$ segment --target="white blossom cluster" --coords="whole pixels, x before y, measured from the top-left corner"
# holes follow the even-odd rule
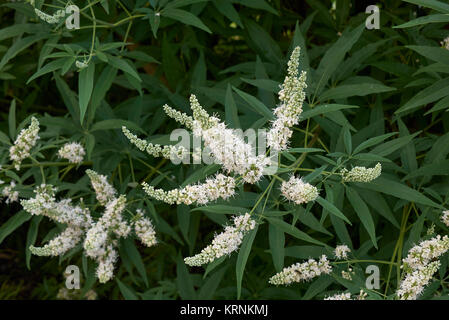
[[[214,237],[212,244],[203,249],[200,253],[192,257],[188,257],[184,259],[186,264],[192,266],[200,266],[211,262],[223,256],[228,255],[237,250],[241,244],[244,236],[251,230],[255,228],[256,222],[252,219],[248,213],[243,214],[245,215],[235,216],[233,220],[234,224],[233,226],[226,226],[224,231]]]
[[[116,248],[118,243],[117,240],[121,237],[127,237],[131,230],[131,228],[123,218],[121,213],[124,211],[126,203],[126,198],[123,194],[112,200],[106,204],[105,212],[100,218],[87,232],[84,245],[85,254],[98,262],[97,272],[97,276],[100,282],[104,283],[112,279],[113,275],[114,265],[118,256]]]
[[[449,36],[445,38],[441,43],[441,44],[445,49],[449,50]]]
[[[66,14],[65,11],[66,10],[58,10],[52,15],[47,14],[36,8],[34,9],[36,14],[41,20],[45,21],[50,24],[55,24],[60,22],[62,18],[64,18]]]
[[[164,109],[168,115],[183,124],[192,129],[194,136],[202,138],[204,142],[204,146],[210,150],[211,156],[221,164],[227,173],[236,173],[242,176],[245,182],[252,183],[259,181],[263,174],[263,170],[272,163],[270,159],[264,155],[255,156],[255,152],[250,144],[246,143],[242,137],[236,134],[215,116],[211,116],[202,108],[194,94],[190,96],[190,104],[193,114],[193,118],[185,114],[178,112],[165,105]]]
[[[280,272],[276,274],[270,278],[269,283],[276,285],[288,285],[295,282],[308,281],[323,274],[328,274],[332,271],[332,267],[329,263],[329,261],[325,255],[322,255],[319,260],[310,259],[303,263],[297,263],[289,267],[285,268]]]
[[[117,192],[112,185],[109,184],[106,176],[98,174],[99,173],[89,169],[85,171],[91,180],[91,184],[96,193],[96,197],[100,204],[104,206],[109,202],[114,199]]]
[[[335,294],[335,295],[324,298],[324,300],[352,300],[351,295],[351,293],[338,293],[340,294]]]
[[[15,141],[13,146],[9,148],[10,158],[13,162],[14,166],[16,170],[20,170],[20,166],[23,160],[30,156],[30,151],[32,147],[36,144],[36,142],[39,138],[38,134],[39,132],[39,124],[38,120],[34,117],[32,117],[30,126],[26,129],[22,129]]]
[[[449,237],[447,236],[442,237],[438,235],[431,239],[424,241],[410,249],[406,258],[403,259],[403,267],[406,272],[413,270],[418,269],[426,265],[432,261],[438,258],[442,255],[449,250]]]
[[[80,143],[74,142],[70,142],[72,143],[67,143],[62,147],[58,150],[58,156],[61,158],[67,159],[70,163],[77,164],[81,163],[83,161],[85,154],[86,154],[84,149],[81,145]]]
[[[281,187],[281,192],[286,199],[292,201],[296,204],[301,204],[313,201],[320,195],[316,187],[308,183],[303,182],[301,178],[297,178],[292,175],[288,181],[283,181]]]
[[[441,221],[447,226],[449,227],[449,210],[445,210],[444,212],[443,210],[443,213],[441,217]]]
[[[423,291],[425,287],[430,281],[439,268],[440,264],[438,258],[449,250],[449,236],[442,237],[438,235],[430,240],[423,241],[409,250],[407,257],[402,260],[401,268],[403,268],[405,272],[404,278],[401,282],[397,295],[401,300],[416,300]]]
[[[270,130],[267,135],[268,146],[277,151],[285,150],[288,146],[289,141],[292,135],[291,127],[299,123],[299,117],[303,110],[302,108],[306,95],[304,91],[307,87],[306,82],[306,72],[303,70],[298,78],[298,72],[300,53],[300,47],[298,46],[292,52],[288,65],[288,71],[284,81],[279,92],[279,99],[281,103],[274,111],[276,118],[273,122]]]
[[[176,158],[182,159],[188,152],[184,147],[180,146],[171,146],[173,145],[162,146],[158,144],[153,144],[139,138],[135,135],[130,132],[124,125],[122,128],[124,134],[129,140],[133,144],[140,150],[146,152],[154,157],[163,157],[167,159]]]
[[[353,168],[349,171],[346,169],[341,170],[340,172],[342,176],[344,182],[369,182],[375,179],[380,176],[382,169],[381,164],[379,163],[378,162],[374,168],[367,168],[365,167],[357,166]]]
[[[161,189],[156,189],[144,182],[142,183],[144,191],[151,197],[169,204],[184,204],[189,205],[195,203],[203,205],[220,198],[227,199],[235,194],[235,178],[221,174],[217,174],[214,178],[210,178],[206,179],[205,183],[193,185],[188,185],[181,189],[174,189],[169,191],[165,191]]]
[[[10,204],[14,202],[18,201],[19,197],[19,192],[15,190],[12,189],[14,189],[16,185],[15,181],[11,180],[9,185],[2,188],[1,196],[6,198],[5,202],[6,204]],[[4,182],[0,180],[0,184],[3,184]]]
[[[143,211],[137,208],[137,213],[133,225],[135,233],[142,243],[148,247],[154,246],[157,242],[156,237],[156,233],[152,224],[151,220],[145,217]]]
[[[335,248],[334,253],[337,259],[342,260],[347,258],[349,253],[351,252],[350,248],[346,245],[339,245]]]
[[[75,63],[76,67],[81,70],[87,67],[88,66],[88,62],[86,60],[82,61],[78,60]]]
[[[329,297],[324,298],[324,300],[365,300],[367,295],[367,293],[362,289],[361,289],[359,294],[354,297],[352,297],[351,293],[339,293],[332,296],[327,296]]]
[[[55,256],[63,254],[77,245],[81,241],[83,233],[92,225],[92,219],[88,209],[81,206],[73,206],[70,199],[64,199],[56,202],[55,193],[56,189],[51,185],[42,184],[35,189],[35,197],[25,200],[21,200],[21,204],[26,211],[33,215],[40,215],[45,216],[57,222],[67,225],[66,229],[43,247],[38,247],[30,246],[30,250],[33,254],[41,256]]]
[[[350,281],[352,280],[352,276],[356,273],[354,273],[352,268],[348,268],[348,270],[347,271],[343,270],[342,269],[341,274],[342,278],[343,278]]]
[[[405,277],[401,282],[399,290],[397,291],[397,295],[400,300],[416,300],[423,291],[433,277],[433,276],[438,270],[440,266],[440,261],[434,261],[417,269],[410,273],[407,273]]]

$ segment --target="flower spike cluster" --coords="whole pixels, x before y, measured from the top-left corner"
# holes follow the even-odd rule
[[[337,259],[342,260],[347,258],[349,253],[351,252],[350,248],[346,245],[340,245],[336,247],[334,253]]]
[[[280,272],[276,274],[270,278],[269,283],[275,285],[288,285],[292,283],[297,282],[308,281],[323,274],[328,274],[332,271],[332,267],[329,263],[329,261],[325,255],[322,255],[318,261],[311,259],[303,263],[297,263],[289,267],[285,268]]]
[[[344,182],[369,182],[379,177],[381,173],[382,169],[381,163],[377,163],[375,167],[373,168],[368,168],[357,166],[353,168],[349,171],[346,169],[341,170],[340,172],[342,176]]]
[[[235,194],[235,179],[232,177],[226,176],[222,174],[218,174],[213,178],[208,178],[204,184],[188,185],[181,189],[174,189],[169,191],[165,191],[161,189],[156,189],[144,182],[142,183],[144,191],[151,197],[169,204],[184,204],[189,205],[195,203],[203,205],[221,198],[227,199]]]
[[[14,202],[18,201],[19,197],[19,192],[15,190],[12,189],[14,189],[16,185],[15,181],[11,180],[10,183],[10,185],[3,187],[3,188],[1,192],[1,196],[6,198],[5,202],[6,204],[10,204]],[[5,182],[1,181],[0,180],[0,184],[2,184]],[[0,200],[1,202],[1,198]]]
[[[449,227],[449,210],[444,210],[446,211],[443,211],[441,218],[441,220],[445,225]]]
[[[36,8],[34,9],[36,14],[41,20],[45,21],[50,24],[55,24],[60,22],[62,18],[64,18],[66,14],[65,10],[58,10],[52,15],[47,14]]]
[[[153,144],[139,138],[135,135],[130,132],[124,125],[122,128],[124,134],[129,140],[133,144],[140,150],[146,152],[154,157],[163,157],[167,159],[171,159],[171,157],[175,157],[181,159],[187,154],[187,150],[181,146],[178,147],[169,145],[170,146],[162,146],[158,144]]]
[[[276,118],[273,122],[270,130],[267,135],[268,142],[268,146],[274,150],[279,151],[287,149],[289,141],[292,135],[291,127],[299,123],[299,117],[303,110],[302,108],[306,95],[304,91],[307,87],[306,82],[306,72],[302,71],[298,78],[298,73],[300,53],[300,47],[298,46],[292,52],[288,65],[288,74],[285,78],[278,95],[279,95],[280,104],[274,111]]]
[[[84,149],[81,145],[80,143],[74,142],[70,142],[72,143],[67,143],[62,147],[58,150],[58,156],[61,158],[67,159],[70,163],[77,164],[81,163],[83,161],[85,154],[86,154]]]
[[[241,244],[244,236],[250,231],[254,229],[257,223],[252,219],[248,213],[244,213],[246,214],[234,217],[234,225],[225,227],[224,231],[214,237],[212,244],[203,249],[200,253],[192,257],[188,257],[184,259],[186,264],[192,266],[200,266],[211,262],[223,256],[228,255],[237,250]]]
[[[153,246],[157,244],[156,233],[152,224],[151,220],[145,217],[143,211],[139,209],[137,209],[135,220],[133,224],[134,230],[137,236],[143,244],[149,247]]]
[[[317,188],[308,183],[303,182],[302,179],[291,176],[288,181],[283,181],[281,187],[281,192],[286,199],[292,201],[296,204],[303,204],[312,201],[316,200],[319,195]]]
[[[41,256],[55,256],[63,254],[77,245],[81,241],[83,233],[92,225],[92,219],[88,209],[81,206],[73,206],[70,199],[64,199],[56,202],[55,193],[56,189],[52,186],[43,184],[35,189],[35,197],[27,200],[21,200],[21,204],[26,211],[33,215],[40,215],[45,216],[57,222],[66,224],[67,228],[60,234],[43,247],[38,248],[30,245],[30,250],[33,254]]]
[[[38,134],[39,132],[39,124],[38,120],[34,117],[32,117],[30,126],[26,129],[22,129],[15,141],[13,146],[9,148],[10,158],[13,162],[14,166],[16,170],[20,170],[20,168],[22,161],[30,156],[30,150],[36,143],[39,138]]]
[[[109,183],[106,176],[98,174],[99,173],[89,169],[85,171],[91,180],[91,184],[96,193],[96,197],[99,202],[103,206],[114,199],[117,192]]]
[[[423,291],[425,287],[431,280],[433,276],[438,270],[440,266],[439,258],[449,250],[449,237],[445,235],[442,239],[440,235],[437,236],[429,240],[424,241],[410,249],[407,257],[403,259],[401,267],[405,272],[405,277],[401,282],[400,287],[396,294],[402,300],[416,300]]]

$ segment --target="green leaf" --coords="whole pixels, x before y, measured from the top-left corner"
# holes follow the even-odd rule
[[[205,31],[209,33],[212,33],[212,31],[197,17],[191,13],[187,11],[179,9],[174,9],[170,8],[168,9],[165,8],[161,11],[161,15],[181,22],[185,24],[194,26]]]
[[[242,283],[244,270],[250,253],[252,245],[258,230],[258,224],[254,229],[249,232],[244,238],[238,253],[237,261],[236,266],[237,290],[237,299],[240,299],[241,293]]]
[[[216,204],[218,205],[211,205],[198,207],[191,210],[191,212],[194,212],[199,211],[208,212],[216,214],[231,214],[244,213],[248,211],[248,209],[243,207],[239,207],[227,205],[222,205]]]
[[[433,15],[424,16],[410,21],[397,26],[392,27],[395,28],[406,28],[418,26],[423,25],[430,23],[434,23],[449,22],[449,14],[431,14]]]
[[[335,206],[332,203],[325,199],[320,196],[315,200],[323,207],[323,208],[327,210],[332,214],[341,219],[345,221],[349,224],[351,225],[351,223],[341,211]]]
[[[443,13],[449,13],[449,4],[444,3],[439,1],[433,0],[405,0],[403,1],[407,2],[425,7],[430,8]]]
[[[212,275],[210,277],[201,287],[198,297],[201,300],[208,300],[213,299],[214,294],[216,291],[227,269],[227,266],[225,266],[219,270]]]
[[[377,146],[377,147],[371,150],[371,153],[379,155],[383,157],[384,157],[405,146],[411,141],[412,141],[414,137],[421,133],[421,131],[419,131],[411,135],[401,137],[387,142]]]
[[[370,237],[372,242],[377,249],[378,247],[376,238],[374,221],[368,207],[358,194],[356,190],[349,187],[346,188],[346,193],[351,204],[360,220],[367,231]]]
[[[142,81],[138,74],[130,65],[125,59],[121,59],[114,56],[108,55],[107,55],[110,65],[111,65],[116,68],[119,69],[133,77],[140,82]]]
[[[443,79],[436,82],[432,85],[424,89],[419,92],[414,96],[404,105],[394,112],[398,114],[402,112],[409,111],[413,110],[421,106],[426,105],[449,95],[449,89],[448,91],[449,83],[449,77],[444,79]],[[448,62],[449,60],[449,52],[448,54]]]
[[[245,28],[244,27],[237,11],[229,0],[214,0],[213,2],[218,11],[228,18],[231,21],[237,23],[241,28]]]
[[[84,118],[90,100],[93,89],[94,78],[95,70],[95,63],[90,63],[86,68],[82,69],[79,73],[78,90],[79,88],[79,102],[80,118],[80,122],[82,125]]]
[[[281,271],[284,265],[284,254],[285,236],[281,229],[273,224],[269,224],[269,241],[270,249],[274,265],[277,272]]]
[[[353,84],[341,85],[330,89],[322,93],[319,97],[320,101],[335,100],[355,96],[365,96],[370,94],[387,92],[396,90],[396,88],[386,86],[382,84],[372,83],[360,83],[358,84]]]
[[[313,108],[303,112],[301,115],[301,120],[306,120],[315,116],[328,113],[333,112],[344,109],[360,108],[357,106],[351,105],[331,104],[325,104],[323,105],[319,105]]]
[[[144,133],[145,131],[136,124],[134,122],[126,120],[120,119],[106,119],[108,120],[104,120],[94,123],[91,128],[90,131],[91,132],[105,130],[117,129],[121,129],[123,125],[124,126],[132,130],[135,130]]]
[[[61,58],[50,62],[44,66],[35,73],[28,79],[26,84],[28,84],[35,79],[43,75],[60,69],[63,67],[67,60],[66,58]]]
[[[36,34],[38,35],[33,35],[28,37],[22,38],[14,42],[9,48],[0,61],[0,70],[2,70],[8,62],[24,50],[35,43],[41,40],[49,37],[49,34]]]
[[[0,244],[2,243],[5,238],[22,225],[22,224],[31,219],[31,215],[25,211],[23,210],[10,217],[5,223],[3,223],[0,227]]]
[[[116,281],[123,296],[126,300],[139,300],[138,296],[134,293],[134,291],[124,284],[117,278],[116,277]]]
[[[267,119],[271,119],[273,118],[273,114],[272,113],[263,103],[253,96],[246,93],[234,87],[232,87],[235,92],[247,102],[252,109]]]
[[[130,238],[126,239],[122,242],[124,247],[122,248],[127,251],[126,252],[132,262],[143,279],[146,286],[147,288],[149,285],[148,280],[144,263],[143,262],[142,258],[133,241]]]
[[[445,65],[449,65],[449,51],[443,48],[439,47],[424,46],[420,46],[408,45],[409,46],[404,46],[406,47],[413,50],[417,52],[425,57],[437,62],[439,62]]]
[[[428,198],[421,193],[405,185],[395,181],[381,177],[378,178],[368,183],[356,183],[357,187],[369,189],[375,191],[384,193],[388,195],[392,196],[412,202],[418,203],[440,209],[443,209],[443,207]]]
[[[182,299],[196,299],[196,294],[191,277],[184,262],[184,261],[180,255],[179,255],[177,259],[177,265],[176,269],[177,271],[177,275],[176,282],[179,294],[180,295]]]
[[[39,224],[43,217],[44,216],[34,216],[31,221],[27,234],[26,247],[25,246],[26,261],[26,265],[28,270],[31,270],[30,262],[31,260],[31,252],[29,248],[32,245],[34,245],[37,238],[38,228]]]
[[[14,140],[16,133],[16,103],[15,99],[13,99],[10,105],[10,107],[8,117],[9,134],[11,138],[11,140]]]
[[[277,227],[282,231],[289,234],[294,237],[301,240],[319,245],[325,245],[322,242],[315,239],[311,237],[307,234],[301,231],[294,226],[291,225],[280,219],[274,218],[266,217],[267,221]]]
[[[359,38],[365,28],[365,22],[359,26],[351,30],[347,29],[343,33],[339,38],[326,52],[324,56],[321,60],[319,65],[316,71],[316,82],[317,84],[313,91],[315,94],[319,95],[324,87],[328,82],[333,73],[336,71],[339,65],[343,60],[346,54],[352,47]]]
[[[239,120],[237,107],[234,100],[232,91],[231,86],[232,85],[228,84],[226,92],[225,103],[225,117],[226,123],[230,125],[233,128],[240,128],[240,122]]]
[[[392,133],[390,133],[382,135],[375,137],[370,138],[367,140],[363,142],[355,148],[354,153],[355,154],[359,153],[359,152],[364,150],[370,147],[378,144],[384,140],[398,133],[394,132]]]

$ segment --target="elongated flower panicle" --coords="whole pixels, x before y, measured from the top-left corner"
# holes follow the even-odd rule
[[[11,180],[10,185],[8,186],[3,187],[1,194],[2,196],[6,198],[5,202],[6,204],[10,204],[14,202],[18,201],[19,197],[19,192],[15,190],[12,189],[14,189],[16,185],[15,181]],[[0,200],[1,202],[1,198]]]
[[[112,279],[113,275],[114,265],[118,256],[116,248],[118,244],[118,239],[122,237],[127,237],[131,230],[131,228],[123,218],[122,213],[125,208],[126,202],[126,198],[123,194],[116,198],[115,198],[107,203],[104,214],[101,217],[88,231],[83,245],[86,255],[94,259],[98,262],[97,272],[97,276],[100,282],[104,283]]]
[[[332,267],[329,262],[326,256],[322,255],[318,261],[311,259],[303,263],[297,263],[289,267],[285,268],[280,272],[276,274],[270,278],[269,283],[275,285],[288,285],[292,283],[297,282],[308,281],[323,274],[328,274],[332,271]]]
[[[69,226],[60,234],[53,239],[49,241],[49,243],[42,247],[35,247],[31,245],[29,249],[30,249],[31,253],[38,256],[58,256],[63,254],[69,250],[75,247],[81,240],[83,233],[84,233],[82,228],[75,226]]]
[[[281,187],[281,192],[284,197],[288,200],[292,201],[296,204],[301,204],[316,200],[319,195],[317,188],[308,183],[303,182],[302,179],[291,176],[288,181],[283,181]]]
[[[166,104],[162,107],[167,115],[168,116],[178,122],[182,125],[189,129],[193,129],[193,118],[184,113],[183,113],[172,108]]]
[[[83,161],[85,154],[86,154],[84,149],[81,145],[80,143],[74,142],[70,142],[72,143],[67,143],[62,147],[58,150],[58,156],[61,158],[67,159],[70,163],[77,164],[81,163]]]
[[[137,208],[137,213],[135,219],[136,219],[133,225],[135,233],[142,243],[148,247],[154,246],[157,242],[156,237],[156,233],[152,224],[151,220],[145,217],[143,211]]]
[[[96,274],[98,279],[100,283],[105,283],[112,279],[114,275],[114,270],[115,264],[118,258],[118,254],[116,249],[111,245],[109,245],[106,249],[106,253],[98,259],[98,266],[96,270]]]
[[[188,152],[184,147],[180,146],[171,146],[173,145],[162,146],[158,144],[153,144],[139,138],[135,135],[130,132],[124,125],[122,128],[124,134],[129,140],[133,144],[141,151],[145,151],[149,154],[154,157],[163,157],[167,159],[171,159],[171,157],[182,159]]]
[[[26,129],[22,129],[16,139],[13,146],[9,148],[10,158],[13,162],[14,166],[16,170],[20,170],[20,168],[22,161],[30,156],[30,152],[31,148],[35,146],[36,142],[39,138],[38,134],[39,132],[39,124],[38,120],[34,117],[32,117],[30,126]]]
[[[255,156],[255,152],[250,144],[244,142],[243,138],[235,133],[232,129],[228,129],[224,123],[220,122],[218,118],[211,116],[203,109],[194,95],[190,97],[191,106],[193,113],[193,131],[194,135],[203,139],[205,146],[209,148],[213,157],[218,161],[228,173],[234,172],[241,175],[246,182],[251,183],[256,183],[262,177],[264,168],[270,165],[270,159],[264,155]]]
[[[352,296],[351,293],[339,293],[332,296],[327,296],[329,297],[324,298],[324,300],[365,300],[367,296],[367,293],[362,289],[361,289],[359,294],[355,296]]]
[[[352,300],[351,295],[351,293],[341,293],[331,296],[327,296],[329,297],[324,298],[324,300]]]
[[[192,266],[200,266],[211,262],[223,256],[228,255],[237,250],[241,244],[244,236],[251,230],[255,229],[256,223],[247,212],[246,214],[234,217],[234,226],[226,226],[224,231],[214,237],[212,244],[203,249],[200,253],[192,257],[188,257],[184,259],[186,264]]]
[[[284,82],[281,86],[279,93],[280,104],[273,112],[277,118],[272,122],[272,127],[267,135],[268,146],[277,151],[284,150],[288,147],[289,141],[292,135],[291,127],[299,123],[299,117],[303,110],[302,107],[306,96],[304,91],[307,87],[306,82],[306,72],[302,71],[298,78],[298,72],[300,53],[300,47],[298,46],[292,52],[288,65],[288,74],[285,78]]]
[[[344,182],[369,182],[379,177],[381,173],[382,169],[381,164],[379,163],[378,162],[374,168],[368,168],[357,166],[353,168],[349,171],[346,169],[341,170],[340,172],[342,176]]]
[[[33,215],[40,215],[45,216],[57,222],[67,225],[66,229],[43,247],[38,247],[30,246],[31,253],[41,256],[56,256],[61,255],[73,248],[82,241],[82,236],[91,225],[93,221],[87,208],[79,206],[73,206],[70,199],[64,199],[56,202],[55,195],[56,190],[53,186],[43,184],[35,189],[35,197],[27,200],[20,200],[24,210]]]
[[[47,14],[36,8],[34,9],[36,14],[41,20],[45,21],[50,24],[55,24],[60,22],[62,18],[64,18],[66,14],[65,10],[58,10],[52,15]]]
[[[416,300],[423,291],[424,289],[429,283],[433,276],[438,270],[440,266],[440,261],[435,261],[428,264],[417,269],[410,273],[407,273],[405,277],[401,283],[397,295],[400,300]]]
[[[338,245],[335,249],[334,253],[337,259],[342,260],[347,258],[348,257],[348,253],[351,252],[350,248],[346,245]]]
[[[440,235],[438,235],[431,239],[423,241],[409,250],[407,257],[402,260],[401,268],[405,271],[405,275],[396,294],[402,300],[416,300],[423,291],[425,287],[431,280],[433,276],[438,270],[440,266],[439,258],[449,250],[449,237],[445,235],[442,239]]]
[[[169,191],[165,191],[161,189],[156,189],[146,183],[142,183],[144,191],[151,197],[169,204],[184,204],[189,205],[195,203],[203,205],[221,198],[222,199],[227,199],[235,194],[235,178],[221,174],[217,174],[214,178],[208,178],[204,184],[188,185],[181,189],[174,189]]]
[[[445,210],[442,215],[441,220],[445,225],[449,227],[449,210]]]
[[[91,185],[95,191],[97,200],[99,201],[101,205],[105,206],[108,202],[114,199],[117,192],[112,185],[109,184],[105,175],[101,175],[96,172],[89,169],[85,171],[89,177],[91,181]]]
[[[426,266],[433,260],[438,258],[449,250],[449,237],[445,235],[442,239],[440,235],[437,236],[429,240],[423,241],[419,244],[411,248],[408,253],[407,257],[403,259],[403,267],[406,272],[413,270],[422,268]]]

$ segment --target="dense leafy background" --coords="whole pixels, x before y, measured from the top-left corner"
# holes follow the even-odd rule
[[[161,106],[166,103],[188,113],[188,95],[194,92],[208,111],[218,113],[231,127],[258,128],[269,122],[269,110],[275,106],[278,86],[283,79],[289,54],[295,45],[302,46],[301,67],[308,72],[308,96],[303,119],[295,132],[291,147],[313,147],[325,149],[324,153],[286,153],[282,163],[308,169],[337,167],[341,163],[370,166],[382,160],[383,175],[372,183],[343,185],[331,178],[321,185],[321,196],[327,200],[313,206],[295,207],[280,200],[278,183],[274,186],[266,204],[265,223],[246,239],[240,251],[213,268],[187,268],[181,258],[201,250],[228,219],[227,215],[251,209],[270,181],[241,189],[233,200],[203,207],[171,206],[147,199],[142,203],[153,217],[161,244],[149,249],[134,245],[132,241],[121,242],[120,262],[115,281],[100,286],[93,277],[94,266],[78,253],[61,258],[29,257],[28,244],[49,239],[56,230],[50,221],[21,212],[20,205],[0,204],[0,299],[13,298],[53,299],[64,283],[63,272],[68,263],[83,266],[83,291],[93,287],[100,298],[233,299],[239,292],[242,299],[319,299],[336,291],[349,290],[356,293],[365,283],[364,264],[356,264],[354,282],[347,282],[338,275],[322,277],[312,283],[276,288],[268,284],[268,277],[294,262],[328,252],[325,247],[305,241],[302,232],[328,246],[347,243],[359,259],[398,262],[412,245],[425,236],[432,225],[437,234],[447,234],[448,230],[438,219],[449,198],[449,114],[449,51],[440,47],[440,42],[449,35],[447,1],[375,1],[381,9],[381,29],[365,30],[365,2],[345,0],[330,1],[231,0],[189,1],[103,0],[92,6],[96,19],[106,22],[105,27],[97,27],[92,62],[80,73],[73,63],[89,53],[92,42],[92,21],[82,14],[80,30],[55,29],[38,20],[30,5],[22,2],[4,2],[0,8],[0,119],[1,160],[6,161],[8,144],[33,113],[39,117],[42,135],[50,149],[69,138],[81,141],[87,148],[88,158],[80,168],[46,168],[56,183],[71,195],[90,197],[84,170],[90,167],[110,176],[118,190],[141,198],[144,194],[133,182],[150,181],[167,189],[179,186],[195,171],[196,180],[218,168],[195,165],[176,166],[167,161],[148,157],[129,144],[119,129],[124,124],[155,142],[167,143],[170,131],[178,125],[165,116]],[[439,275],[423,296],[448,298],[447,268],[448,259],[445,255]],[[399,284],[397,269],[385,264],[381,266],[381,292],[391,296]],[[30,180],[39,181],[39,168],[32,168],[20,173],[21,196],[31,196]],[[412,25],[392,28],[421,17],[426,17]],[[351,226],[335,215],[341,211],[351,222]],[[318,183],[318,170],[307,178]],[[331,112],[322,113],[328,104],[335,105]],[[88,1],[73,1],[83,9]],[[44,148],[41,153],[48,158],[52,153]],[[322,205],[331,202],[337,209]],[[255,103],[245,93],[257,98]],[[37,8],[44,2],[36,0]]]

